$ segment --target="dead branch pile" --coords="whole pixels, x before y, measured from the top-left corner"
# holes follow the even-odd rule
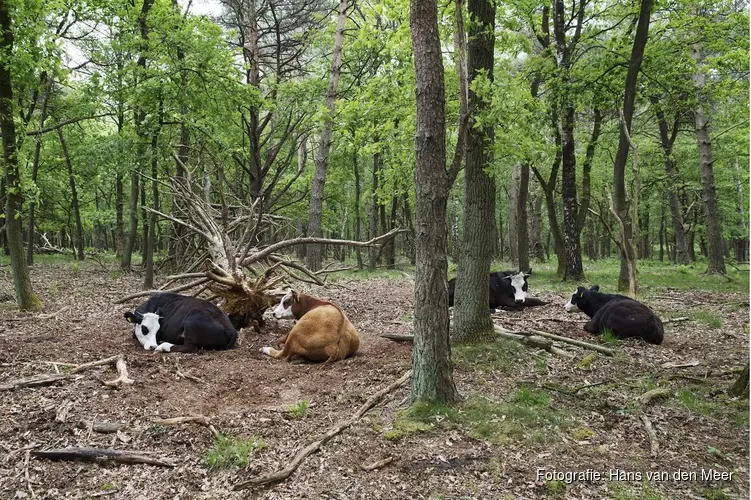
[[[148,290],[121,298],[115,303],[121,303],[159,291],[184,292],[192,291],[194,297],[203,293],[211,300],[217,300],[221,308],[229,315],[236,327],[253,326],[257,331],[263,323],[262,313],[276,302],[284,293],[284,286],[290,279],[324,286],[327,274],[338,270],[324,269],[314,272],[279,252],[285,249],[300,244],[327,244],[353,246],[374,246],[386,243],[402,230],[397,229],[366,242],[308,237],[288,239],[265,245],[262,241],[273,241],[285,227],[288,222],[285,218],[263,213],[259,200],[248,206],[242,204],[232,205],[233,216],[224,197],[220,206],[214,205],[193,190],[189,179],[175,178],[171,184],[161,183],[171,190],[175,200],[172,216],[148,207],[143,208],[187,230],[181,238],[190,240],[182,246],[191,249],[183,255],[195,256],[191,261],[181,262],[187,270],[183,273],[168,277],[165,284],[158,290]]]

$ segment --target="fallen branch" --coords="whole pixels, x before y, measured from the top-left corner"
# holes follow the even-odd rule
[[[530,336],[531,335],[536,335],[552,339],[561,342],[599,352],[608,356],[614,356],[614,351],[608,348],[578,340],[565,337],[537,330],[531,329],[527,331],[511,332],[517,334]]]
[[[651,422],[646,415],[641,415],[640,419],[641,418],[650,441],[650,455],[653,459],[656,457],[659,449],[659,444],[656,432]]]
[[[29,471],[30,451],[31,450],[27,450],[26,453],[24,463],[24,474],[28,490],[32,498],[36,498],[36,495],[32,487],[31,482]]]
[[[397,334],[387,333],[385,334],[381,334],[380,337],[396,341],[407,341],[411,342],[415,339],[413,334]]]
[[[205,278],[183,285],[166,290],[148,290],[135,293],[114,301],[113,304],[120,304],[128,301],[132,299],[145,296],[149,296],[155,293],[168,292],[178,293],[209,282],[212,280],[206,276]]]
[[[688,317],[679,317],[677,318],[673,318],[662,320],[663,325],[664,324],[680,322],[688,321],[691,319]]]
[[[219,438],[220,434],[208,418],[202,415],[196,416],[186,416],[152,420],[153,424],[168,425],[177,425],[185,423],[196,423],[208,428],[208,429],[215,438]]]
[[[668,362],[661,364],[661,368],[665,369],[678,368],[684,368],[698,366],[701,362],[698,360],[692,360],[684,363]]]
[[[304,448],[298,452],[291,462],[282,470],[264,476],[256,477],[238,484],[234,486],[233,490],[240,490],[252,487],[256,487],[283,481],[289,477],[299,466],[305,458],[319,449],[324,444],[332,438],[358,421],[363,415],[377,404],[385,395],[399,387],[408,381],[413,371],[409,370],[397,380],[388,386],[371,396],[358,410],[351,418],[345,421],[341,421],[329,429],[319,438],[309,444]]]
[[[517,341],[525,345],[538,348],[549,352],[556,355],[570,359],[573,359],[574,356],[570,353],[553,345],[552,341],[539,336],[526,335],[521,333],[522,332],[511,331],[497,325],[494,325],[494,330],[500,337]]]
[[[0,391],[15,390],[21,388],[43,386],[50,385],[56,382],[70,378],[70,375],[66,374],[43,374],[32,377],[14,380],[4,384],[0,384]]]
[[[654,399],[661,398],[665,398],[670,395],[670,391],[666,389],[662,388],[657,388],[649,391],[643,394],[638,398],[639,402],[643,405],[647,405]]]
[[[116,433],[124,425],[118,422],[98,421],[87,421],[83,420],[77,423],[77,427],[83,429],[88,429],[94,432],[107,434],[110,433]]]
[[[391,456],[386,458],[368,465],[363,464],[360,466],[362,470],[367,471],[372,471],[382,467],[392,462],[395,459]]]
[[[51,460],[76,461],[77,460],[93,462],[110,461],[125,464],[144,464],[168,467],[175,467],[175,464],[161,459],[151,457],[143,454],[145,452],[132,452],[107,449],[85,448],[68,448],[62,449],[36,451],[31,451],[32,455],[39,458],[45,458]]]
[[[103,381],[102,383],[106,386],[116,388],[120,388],[122,384],[132,385],[135,381],[129,378],[127,368],[127,366],[124,358],[121,354],[116,361],[116,368],[118,372],[118,376],[116,379],[109,381]]]

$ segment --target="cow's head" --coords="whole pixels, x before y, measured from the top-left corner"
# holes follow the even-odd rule
[[[504,279],[509,280],[513,291],[515,302],[519,304],[524,303],[526,296],[526,292],[528,288],[527,278],[531,275],[532,271],[530,268],[527,272],[521,271],[512,275],[504,276]]]
[[[292,307],[293,303],[298,299],[297,292],[291,289],[289,289],[275,309],[273,313],[275,318],[280,319],[293,318]]]
[[[599,292],[599,285],[594,285],[588,290],[583,287],[577,287],[576,292],[572,296],[568,303],[564,305],[566,312],[574,312],[581,311],[584,303],[588,301],[588,294],[591,292]]]
[[[157,348],[157,333],[160,327],[160,316],[156,313],[143,313],[141,324],[136,324],[135,331],[135,335],[137,339],[141,344],[145,350],[151,350]]]

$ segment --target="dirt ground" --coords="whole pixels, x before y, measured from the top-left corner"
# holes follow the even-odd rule
[[[0,383],[62,369],[48,362],[83,363],[123,353],[135,384],[114,390],[100,383],[117,376],[112,366],[86,371],[54,385],[0,392],[0,498],[122,498],[126,499],[327,498],[748,498],[748,404],[712,390],[729,386],[748,359],[748,296],[743,294],[708,294],[665,289],[646,300],[662,317],[690,316],[690,320],[665,324],[666,336],[662,347],[627,339],[615,346],[616,357],[588,357],[590,351],[567,345],[573,361],[513,344],[513,359],[495,367],[484,356],[478,366],[465,354],[455,356],[455,378],[459,391],[469,400],[508,401],[524,387],[546,397],[544,411],[562,416],[536,428],[533,420],[519,420],[520,431],[504,437],[483,437],[482,424],[501,426],[516,417],[490,412],[481,423],[451,423],[438,417],[415,432],[392,433],[408,404],[408,385],[393,392],[361,420],[312,454],[286,482],[258,490],[234,492],[232,486],[245,479],[283,468],[296,452],[339,420],[350,417],[368,397],[410,369],[411,344],[383,339],[381,333],[410,333],[413,282],[408,276],[398,279],[341,280],[337,286],[307,291],[338,303],[362,335],[359,355],[332,365],[292,365],[266,358],[258,351],[291,327],[292,322],[269,319],[261,335],[243,329],[236,349],[187,355],[145,352],[133,338],[122,313],[140,302],[114,306],[111,301],[139,289],[141,280],[88,261],[76,267],[67,261],[33,268],[34,287],[46,304],[44,313],[24,314],[14,311],[10,268],[0,266]],[[582,330],[583,315],[565,315],[562,307],[569,297],[533,288],[537,296],[553,303],[545,307],[495,314],[495,322],[511,329],[534,328],[595,343],[601,342]],[[251,454],[246,465],[210,469],[205,458],[215,441],[207,428],[195,424],[158,427],[152,419],[203,414],[227,437],[261,439],[266,447]],[[27,459],[27,451],[75,446],[145,451],[176,464],[175,468]],[[602,475],[568,482],[537,474],[588,470]],[[642,406],[636,398],[655,386],[669,389],[668,397]],[[94,433],[87,423],[93,420],[122,423],[118,434]],[[643,415],[653,424],[660,447],[652,458]],[[730,481],[701,479],[710,470],[733,473]],[[292,418],[288,410],[302,401],[310,402],[301,418]],[[722,319],[722,326],[713,328],[700,320],[709,312]],[[393,456],[393,462],[370,472],[360,467]],[[64,423],[55,419],[61,406],[71,407]],[[686,363],[698,365],[681,368],[662,368],[663,363]],[[675,472],[697,473],[697,479],[681,480]],[[646,478],[650,471],[665,472],[668,477]],[[201,379],[180,377],[178,371]]]

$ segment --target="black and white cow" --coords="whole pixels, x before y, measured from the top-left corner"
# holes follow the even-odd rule
[[[198,298],[167,292],[154,294],[133,312],[125,312],[125,318],[134,325],[134,336],[145,349],[166,352],[194,352],[200,348],[209,349],[228,349],[234,346],[238,334],[227,315],[217,306],[211,302]]]
[[[599,286],[595,285],[588,290],[579,286],[565,307],[566,312],[582,311],[592,319],[583,327],[588,333],[599,334],[606,330],[612,331],[615,336],[619,338],[639,337],[652,344],[661,344],[664,336],[663,324],[657,315],[647,306],[626,296],[615,294],[607,294],[599,292]]]
[[[519,310],[525,307],[531,307],[545,305],[548,303],[535,298],[527,296],[528,284],[527,279],[533,271],[530,269],[525,272],[521,271],[503,271],[490,273],[489,278],[489,307],[492,313],[497,309],[514,309]],[[454,299],[456,280],[455,278],[448,281],[449,301],[449,307],[454,306]]]

